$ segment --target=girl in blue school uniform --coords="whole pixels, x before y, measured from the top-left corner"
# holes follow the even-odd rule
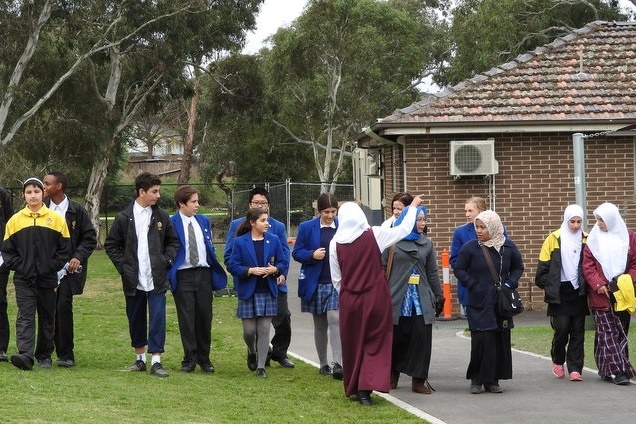
[[[288,260],[284,253],[278,237],[267,232],[269,227],[268,214],[265,210],[258,208],[252,208],[247,213],[246,218],[237,231],[228,265],[228,271],[233,275],[238,298],[237,317],[242,319],[243,329],[243,337],[248,349],[247,360],[248,368],[252,371],[256,370],[256,377],[265,378],[266,374],[264,369],[269,345],[271,320],[277,313],[277,307],[278,285],[285,283],[285,277],[280,271],[288,268]]]

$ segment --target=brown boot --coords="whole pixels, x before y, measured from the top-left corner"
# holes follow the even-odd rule
[[[400,376],[400,372],[398,371],[391,370],[390,387],[392,390],[397,388],[398,381]]]
[[[426,379],[414,377],[412,379],[412,391],[417,393],[424,394],[431,394],[434,390],[430,385]]]

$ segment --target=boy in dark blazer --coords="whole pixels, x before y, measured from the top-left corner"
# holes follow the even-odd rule
[[[178,212],[172,216],[171,220],[180,243],[175,260],[168,274],[170,285],[177,311],[181,339],[184,352],[181,371],[192,372],[198,363],[203,372],[212,373],[215,369],[210,359],[213,291],[225,288],[227,284],[227,274],[217,260],[213,240],[210,220],[204,215],[196,214],[199,207],[198,191],[190,186],[181,186],[176,191],[174,197]]]

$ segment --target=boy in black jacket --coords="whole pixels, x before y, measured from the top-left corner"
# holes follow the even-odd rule
[[[116,217],[104,245],[106,252],[121,276],[126,300],[126,309],[132,346],[135,350],[136,361],[128,368],[132,371],[146,371],[146,345],[152,356],[150,373],[159,377],[168,377],[168,373],[161,364],[161,355],[164,351],[166,331],[166,292],[168,288],[168,271],[172,264],[179,246],[179,242],[168,214],[156,204],[160,197],[161,180],[156,176],[144,171],[135,179],[136,199]]]
[[[67,368],[75,365],[74,342],[73,296],[82,294],[86,280],[88,259],[97,244],[96,233],[86,210],[81,204],[70,199],[65,193],[68,183],[68,179],[65,174],[59,171],[51,171],[43,180],[46,195],[45,204],[50,209],[61,214],[66,220],[70,235],[71,252],[64,270],[60,271],[60,279],[56,299],[55,339],[55,348],[58,359],[57,366]]]

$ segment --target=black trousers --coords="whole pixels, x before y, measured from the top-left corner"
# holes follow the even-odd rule
[[[66,360],[74,360],[74,332],[73,309],[73,295],[67,278],[63,278],[57,290],[56,303],[55,330],[54,336],[55,350],[58,358]]]
[[[37,288],[34,283],[22,281],[16,281],[15,286],[18,311],[16,321],[16,342],[19,353],[24,354],[35,360],[50,358],[54,350],[54,324],[56,297],[55,288]],[[37,314],[37,344],[36,346],[36,312]]]
[[[212,307],[213,295],[210,277],[210,268],[198,267],[177,271],[177,287],[173,294],[177,312],[180,334],[184,353],[182,365],[201,364],[210,364]]]
[[[287,352],[291,342],[291,314],[288,307],[288,303],[287,294],[279,291],[277,299],[278,307],[278,313],[272,320],[272,324],[274,328],[274,336],[271,341],[272,347],[272,358],[277,359],[282,359],[287,357]]]
[[[0,351],[7,352],[10,336],[10,331],[7,310],[8,305],[7,294],[7,288],[10,271],[7,267],[0,267]]]
[[[551,356],[553,362],[560,365],[567,362],[567,366],[568,372],[582,372],[584,357],[585,316],[567,316],[559,315],[550,317],[551,326],[554,331],[551,349]]]

